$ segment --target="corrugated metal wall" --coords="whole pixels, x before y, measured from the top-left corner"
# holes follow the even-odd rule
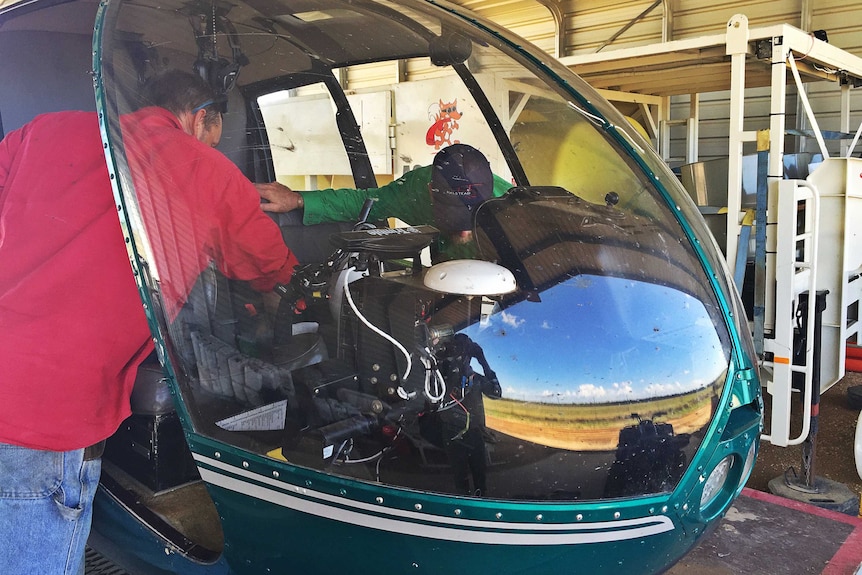
[[[529,40],[551,55],[580,55],[655,44],[665,40],[676,40],[724,34],[728,22],[733,15],[741,13],[746,15],[752,28],[786,23],[807,30],[827,30],[829,42],[862,57],[862,0],[730,0],[720,3],[702,0],[455,0],[455,4],[463,6]],[[699,160],[727,156],[728,138],[729,96],[727,92],[713,92],[700,95]],[[433,75],[436,71],[422,62],[406,61],[396,66],[391,64],[354,67],[345,71],[344,86],[350,90],[362,90],[409,79],[422,79]],[[841,131],[839,91],[833,83],[808,84],[807,89],[821,129]],[[769,128],[770,101],[768,89],[750,90],[746,102],[746,131]],[[670,129],[669,159],[672,165],[684,162],[686,147],[684,126]],[[811,128],[797,104],[794,86],[789,86],[787,126],[802,129]],[[862,120],[862,88],[851,92],[851,114],[849,130],[854,131]],[[789,137],[785,145],[788,153],[798,151],[817,151],[816,142],[810,138]],[[689,96],[675,96],[671,101],[671,119],[688,117]],[[838,151],[839,143],[832,141],[829,145],[832,154]],[[752,143],[746,153],[754,151]]]
[[[826,30],[829,42],[862,58],[862,0],[818,0],[813,3],[811,30]],[[823,84],[811,84],[808,90],[809,98],[821,128],[825,130],[840,131],[839,105],[833,89]],[[849,129],[854,133],[862,120],[862,87],[851,90],[851,111]],[[815,143],[810,139],[803,143],[805,151],[816,151]],[[857,145],[857,156],[860,149]],[[835,149],[834,144],[829,147]]]
[[[540,47],[549,54],[555,54],[555,41],[557,28],[551,11],[537,0],[460,0],[453,3],[464,7],[514,32]]]
[[[862,0],[816,0],[812,13],[811,30],[823,29],[828,32],[830,43],[857,55],[862,57]]]
[[[666,40],[677,40],[725,33],[728,20],[736,13],[746,14],[751,28],[786,23],[805,30],[827,30],[829,42],[862,57],[862,0],[729,0],[719,3],[708,0],[456,0],[456,4],[462,5],[526,38],[549,53],[561,56],[586,54],[653,44]],[[729,95],[725,92],[714,92],[700,96],[699,159],[726,156],[729,107]],[[807,89],[821,129],[836,131],[840,129],[840,95],[833,83],[808,84]],[[761,89],[750,91],[746,102],[747,130],[769,128],[769,92]],[[797,122],[795,88],[790,86],[788,100],[788,126],[803,129],[810,127],[800,109]],[[855,131],[862,119],[862,88],[851,91],[850,131]],[[673,128],[671,132],[671,157],[684,158],[684,128]],[[813,138],[787,138],[787,151],[817,151]],[[672,99],[671,117],[685,117],[689,112],[689,97],[682,96]],[[554,17],[555,10],[561,18],[562,28],[558,32]],[[832,153],[838,149],[838,143],[829,143]]]
[[[807,30],[824,29],[828,31],[830,42],[858,55],[862,55],[862,22],[860,18],[861,0],[728,0],[721,3],[707,0],[453,0],[455,4],[463,6],[517,33],[550,53],[554,50],[555,24],[550,6],[554,6],[562,15],[563,23],[564,53],[559,56],[594,52],[626,26],[632,25],[603,50],[637,46],[668,40],[675,40],[722,33],[730,17],[739,13],[747,15],[751,28],[777,24],[788,24]]]
[[[567,55],[595,52],[615,35],[655,4],[653,0],[630,0],[617,2],[599,1],[570,1],[564,3],[565,50]],[[656,7],[635,22],[614,41],[602,49],[606,50],[643,45],[660,42],[662,38],[664,11],[660,2]]]

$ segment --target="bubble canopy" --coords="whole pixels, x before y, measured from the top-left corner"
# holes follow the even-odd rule
[[[752,388],[732,389],[740,371],[752,369],[753,355],[735,294],[701,219],[680,185],[633,127],[584,83],[533,49],[518,49],[500,29],[421,2],[249,0],[227,4],[140,0],[109,3],[97,57],[106,140],[131,248],[189,432],[281,464],[342,480],[432,494],[514,502],[589,502],[671,494],[680,487],[694,461],[715,451],[716,418],[727,418],[730,406],[754,401]],[[141,84],[168,67],[204,75],[225,107],[220,150],[252,182],[279,181],[303,192],[306,211],[274,214],[266,221],[231,222],[231,204],[256,193],[252,186],[209,182],[219,190],[184,189],[145,140],[136,126],[150,105]],[[494,175],[494,190],[481,205],[469,205],[471,230],[452,230],[430,210],[429,167],[440,148],[466,143],[483,152]],[[224,229],[275,228],[302,263],[275,311],[235,259],[237,251],[253,263],[272,256],[233,246],[231,235],[216,235],[205,215]],[[429,265],[464,260],[490,262],[514,279],[514,288],[489,292],[428,287]],[[375,198],[367,223],[355,226],[364,196]],[[193,161],[215,161],[202,151]]]

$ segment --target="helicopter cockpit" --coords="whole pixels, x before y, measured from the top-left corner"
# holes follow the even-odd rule
[[[422,249],[434,241],[433,222],[415,222],[426,228],[383,226],[335,233],[331,223],[321,230],[278,216],[289,248],[296,236],[313,237],[318,253],[329,248],[336,256],[317,262],[298,252],[303,262],[292,285],[283,287],[286,311],[267,316],[260,294],[210,267],[204,272],[177,320],[162,325],[195,430],[224,442],[328,473],[422,490],[510,499],[601,499],[622,430],[631,423],[630,412],[661,414],[668,426],[692,437],[652,489],[673,490],[713,416],[727,379],[731,342],[714,289],[683,227],[623,144],[601,134],[612,129],[629,146],[642,146],[626,125],[615,125],[589,110],[589,102],[576,102],[541,85],[495,46],[473,42],[439,22],[395,18],[386,3],[339,9],[272,14],[267,24],[253,4],[189,15],[191,4],[176,2],[176,6],[127,3],[117,10],[118,27],[128,33],[106,39],[114,59],[106,70],[106,97],[120,112],[138,80],[160,64],[196,70],[217,84],[226,97],[227,146],[252,176],[311,181],[318,174],[344,174],[358,188],[376,186],[378,175],[428,162],[432,151],[457,141],[480,143],[497,176],[513,183],[507,195],[487,202],[474,214],[478,260],[493,269],[477,268],[471,260],[454,261],[446,287],[433,286],[433,276],[448,273],[422,263]],[[348,94],[341,88],[346,76],[394,62],[405,62],[430,79]],[[373,21],[378,33],[353,45],[321,42],[322,33],[357,19]],[[433,95],[434,111],[411,116],[401,101],[416,102],[428,90],[458,104],[445,111]],[[474,291],[475,274],[508,274],[506,285]],[[484,475],[480,485],[452,474],[464,461]],[[482,351],[494,378],[463,353],[464,342]],[[161,261],[149,264],[158,308]],[[396,139],[401,162],[385,155],[391,139]],[[379,147],[366,132],[391,134]],[[471,392],[471,385],[484,389],[492,379],[496,393]],[[397,118],[384,106],[374,109],[377,98],[387,99]],[[156,224],[143,218],[140,229],[148,233]],[[228,55],[219,55],[217,39],[223,38]],[[319,164],[299,163],[283,151]],[[151,55],[144,62],[134,57],[143,50]]]
[[[170,377],[195,462],[207,481],[216,481],[226,451],[235,450],[254,465],[273,466],[272,477],[284,477],[288,468],[335,482],[488,501],[582,503],[696,493],[700,513],[713,518],[744,483],[756,452],[754,436],[741,440],[720,481],[705,482],[722,428],[726,440],[759,425],[758,390],[747,374],[754,362],[743,313],[708,231],[678,182],[631,123],[577,79],[518,51],[494,28],[477,35],[460,16],[421,2],[292,0],[219,3],[182,0],[108,2],[98,52],[105,135],[130,244],[162,360]],[[219,148],[254,182],[278,182],[309,195],[377,189],[431,163],[436,153],[451,145],[468,144],[484,153],[497,180],[509,185],[472,211],[471,255],[442,261],[430,255],[442,232],[438,221],[397,221],[369,205],[354,219],[325,214],[313,222],[300,210],[271,215],[301,263],[274,309],[264,295],[210,263],[191,287],[178,315],[164,312],[163,290],[173,265],[158,254],[181,252],[186,242],[154,251],[153,240],[167,224],[180,231],[179,215],[140,209],[142,177],[123,155],[123,116],[135,110],[141,83],[164,68],[192,70],[206,78],[225,98],[224,133]],[[715,422],[736,410],[735,426]]]

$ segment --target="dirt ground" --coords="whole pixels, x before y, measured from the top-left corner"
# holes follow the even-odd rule
[[[821,396],[819,427],[815,442],[814,475],[843,484],[856,494],[862,494],[862,480],[857,473],[854,455],[854,438],[859,410],[851,407],[847,395],[848,387],[862,385],[862,373],[847,372],[846,376]],[[761,491],[769,492],[768,483],[772,479],[783,475],[788,469],[792,468],[799,472],[802,464],[802,446],[777,447],[765,442],[761,444],[760,452],[751,477],[746,487]],[[767,431],[769,424],[769,395],[764,392],[764,397]],[[792,420],[799,423],[796,427],[801,426],[801,414],[795,413]],[[794,428],[793,433],[799,434]]]

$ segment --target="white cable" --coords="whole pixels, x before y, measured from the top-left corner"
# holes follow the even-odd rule
[[[345,459],[342,463],[349,464],[357,464],[366,463],[382,457],[386,449],[382,449],[373,455],[358,459]]]
[[[359,319],[371,330],[385,339],[389,341],[401,351],[407,360],[407,366],[404,374],[401,379],[405,381],[412,369],[412,360],[409,352],[404,347],[404,346],[393,337],[372,324],[362,314],[357,307],[352,298],[349,287],[349,277],[344,286],[344,292],[350,306]],[[355,270],[355,266],[345,271],[348,274]]]
[[[439,371],[436,367],[431,365],[431,361],[423,355],[420,359],[425,367],[425,391],[426,397],[433,403],[441,402],[445,397],[446,388],[445,383]],[[432,391],[432,377],[435,383],[435,387],[440,391],[436,393]]]

